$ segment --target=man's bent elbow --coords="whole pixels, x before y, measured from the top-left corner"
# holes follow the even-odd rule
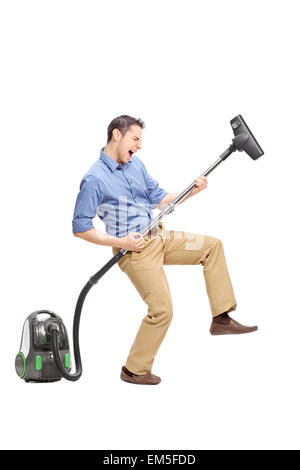
[[[89,238],[90,234],[93,234],[91,233],[95,232],[95,228],[91,229],[85,231],[77,232],[73,232],[73,235],[76,237],[80,238],[85,239]]]
[[[80,238],[84,238],[84,233],[85,235],[86,231],[84,232],[73,232],[73,235],[76,237]]]

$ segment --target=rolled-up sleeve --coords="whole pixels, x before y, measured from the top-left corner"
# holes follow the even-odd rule
[[[151,176],[147,171],[145,166],[141,160],[140,160],[142,167],[143,174],[145,181],[150,201],[154,206],[158,205],[163,198],[164,198],[167,193],[167,191],[166,191],[160,187],[158,181]]]
[[[83,179],[80,185],[80,190],[77,197],[73,216],[72,225],[73,233],[82,232],[87,231],[94,228],[93,219],[97,213],[97,209],[101,203],[103,198],[103,194],[100,187],[99,181],[94,176],[90,175]]]

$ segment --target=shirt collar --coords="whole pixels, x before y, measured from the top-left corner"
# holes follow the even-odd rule
[[[122,163],[122,165],[119,164],[114,160],[106,154],[103,151],[105,147],[104,146],[101,150],[100,154],[100,158],[110,169],[113,173],[118,167],[118,169],[125,168],[123,169],[127,168],[128,164],[133,162],[130,159],[128,163]]]

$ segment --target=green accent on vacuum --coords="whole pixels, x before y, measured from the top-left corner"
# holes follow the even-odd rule
[[[19,352],[16,357],[15,362],[15,367],[17,375],[21,378],[22,378],[25,376],[26,372],[26,360],[23,354],[24,353]]]
[[[66,368],[70,368],[70,354],[68,353],[66,353],[64,357],[64,364]]]
[[[36,371],[40,371],[42,368],[42,357],[40,355],[36,355],[38,356],[35,356],[35,369]]]

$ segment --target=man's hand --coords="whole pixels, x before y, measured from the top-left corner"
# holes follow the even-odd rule
[[[194,180],[195,185],[196,185],[193,189],[190,194],[192,196],[198,193],[202,190],[206,188],[208,183],[207,182],[207,178],[202,176],[200,176]]]
[[[122,248],[127,250],[130,251],[138,251],[138,252],[142,251],[142,250],[144,246],[144,239],[142,235],[138,232],[131,232],[125,237],[121,237]]]

